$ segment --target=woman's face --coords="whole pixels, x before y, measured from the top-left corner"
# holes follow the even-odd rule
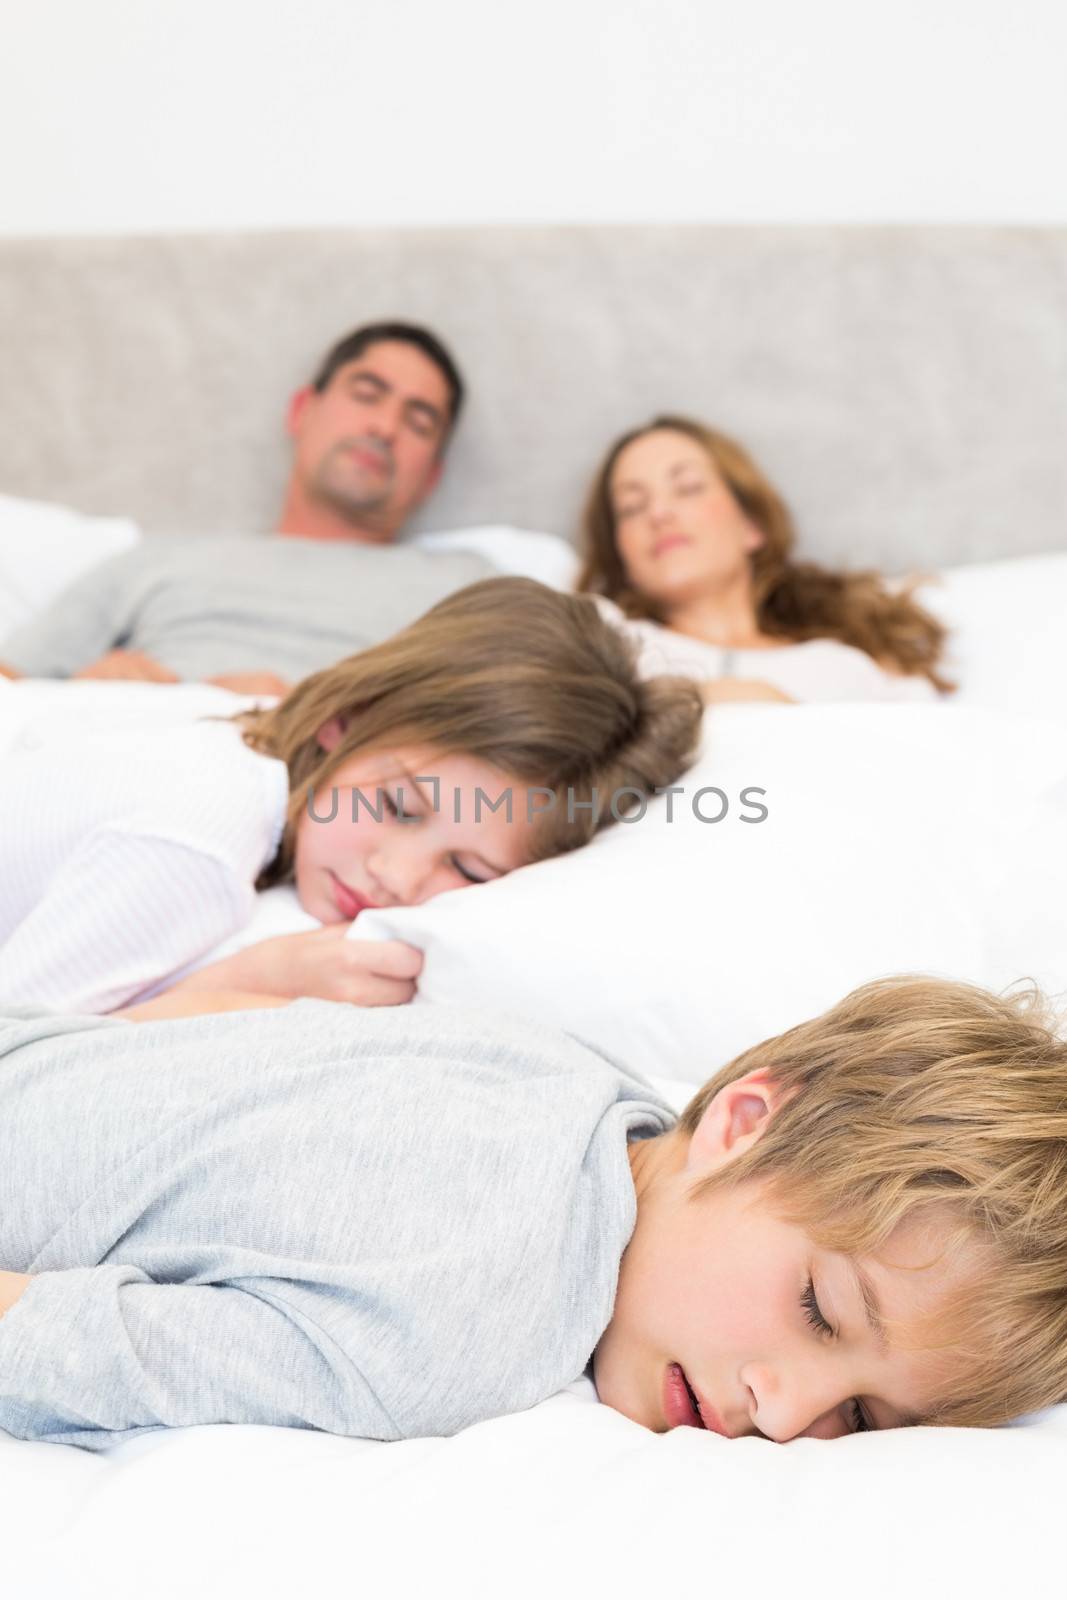
[[[459,754],[444,754],[424,746],[358,751],[330,776],[301,814],[295,837],[295,881],[303,908],[324,923],[348,922],[369,908],[420,904],[440,893],[500,877],[529,861],[533,830],[528,814],[527,788],[479,759]],[[341,734],[337,721],[320,730],[319,742],[329,749]],[[510,821],[506,801],[496,812],[489,807],[510,793]]]
[[[614,520],[616,546],[631,589],[669,609],[709,598],[749,579],[751,553],[764,542],[764,534],[746,517],[704,448],[687,434],[660,428],[636,439],[618,455],[607,486]]]

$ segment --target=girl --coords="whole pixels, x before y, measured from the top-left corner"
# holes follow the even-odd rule
[[[0,911],[0,1003],[55,1011],[110,1012],[159,987],[249,921],[256,888],[292,880],[303,908],[325,925],[321,930],[261,942],[184,980],[184,986],[341,999],[369,1006],[410,1000],[421,959],[407,944],[345,940],[349,926],[366,908],[412,904],[498,877],[524,864],[579,846],[612,820],[611,795],[629,787],[643,794],[673,782],[693,755],[701,707],[694,686],[681,680],[640,681],[632,650],[589,601],[519,578],[495,578],[452,595],[394,638],[308,678],[274,708],[183,728],[124,734],[13,757],[0,790],[0,856],[6,893]],[[596,790],[599,815],[582,806]]]
[[[707,683],[705,699],[847,700],[928,698],[953,686],[938,671],[946,630],[904,590],[893,592],[876,573],[835,573],[791,558],[795,535],[789,510],[754,461],[739,444],[699,423],[679,416],[662,416],[616,441],[599,470],[588,499],[584,527],[586,557],[577,588],[607,597],[618,622],[625,618],[643,646],[643,664],[651,670],[684,672]]]

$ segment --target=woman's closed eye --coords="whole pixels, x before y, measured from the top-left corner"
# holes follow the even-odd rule
[[[809,1274],[805,1288],[800,1297],[807,1321],[822,1338],[836,1339],[836,1331],[823,1315],[817,1299],[813,1279]],[[857,1399],[853,1398],[847,1402],[848,1409],[853,1432],[875,1431],[873,1425]]]

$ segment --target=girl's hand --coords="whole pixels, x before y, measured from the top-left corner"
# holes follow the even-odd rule
[[[346,938],[350,922],[261,941],[190,976],[172,990],[224,989],[269,994],[286,998],[313,997],[365,1006],[401,1005],[412,1000],[424,959],[419,949],[400,941],[361,941]]]

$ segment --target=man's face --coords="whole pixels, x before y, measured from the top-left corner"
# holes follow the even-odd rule
[[[309,387],[296,392],[290,407],[289,431],[294,441],[294,475],[307,495],[329,505],[346,521],[382,542],[389,540],[432,490],[440,475],[440,454],[449,428],[449,390],[444,374],[419,348],[402,341],[382,341],[369,346],[360,356],[338,368],[321,394]]]
[[[800,1436],[831,1438],[858,1431],[908,1425],[936,1398],[937,1372],[931,1354],[903,1348],[904,1338],[960,1284],[966,1266],[959,1258],[929,1265],[941,1246],[936,1226],[900,1227],[878,1257],[857,1260],[818,1247],[805,1231],[779,1220],[760,1187],[750,1182],[689,1199],[694,1181],[729,1160],[728,1121],[713,1121],[714,1102],[690,1142],[678,1133],[630,1149],[639,1199],[637,1228],[623,1258],[614,1315],[594,1354],[594,1377],[600,1399],[657,1433],[679,1425],[702,1426],[731,1438],[754,1433],[781,1442]],[[884,1346],[868,1318],[858,1267],[890,1332]],[[757,1097],[767,1082],[765,1075],[755,1074]],[[690,1389],[702,1404],[694,1411]]]

